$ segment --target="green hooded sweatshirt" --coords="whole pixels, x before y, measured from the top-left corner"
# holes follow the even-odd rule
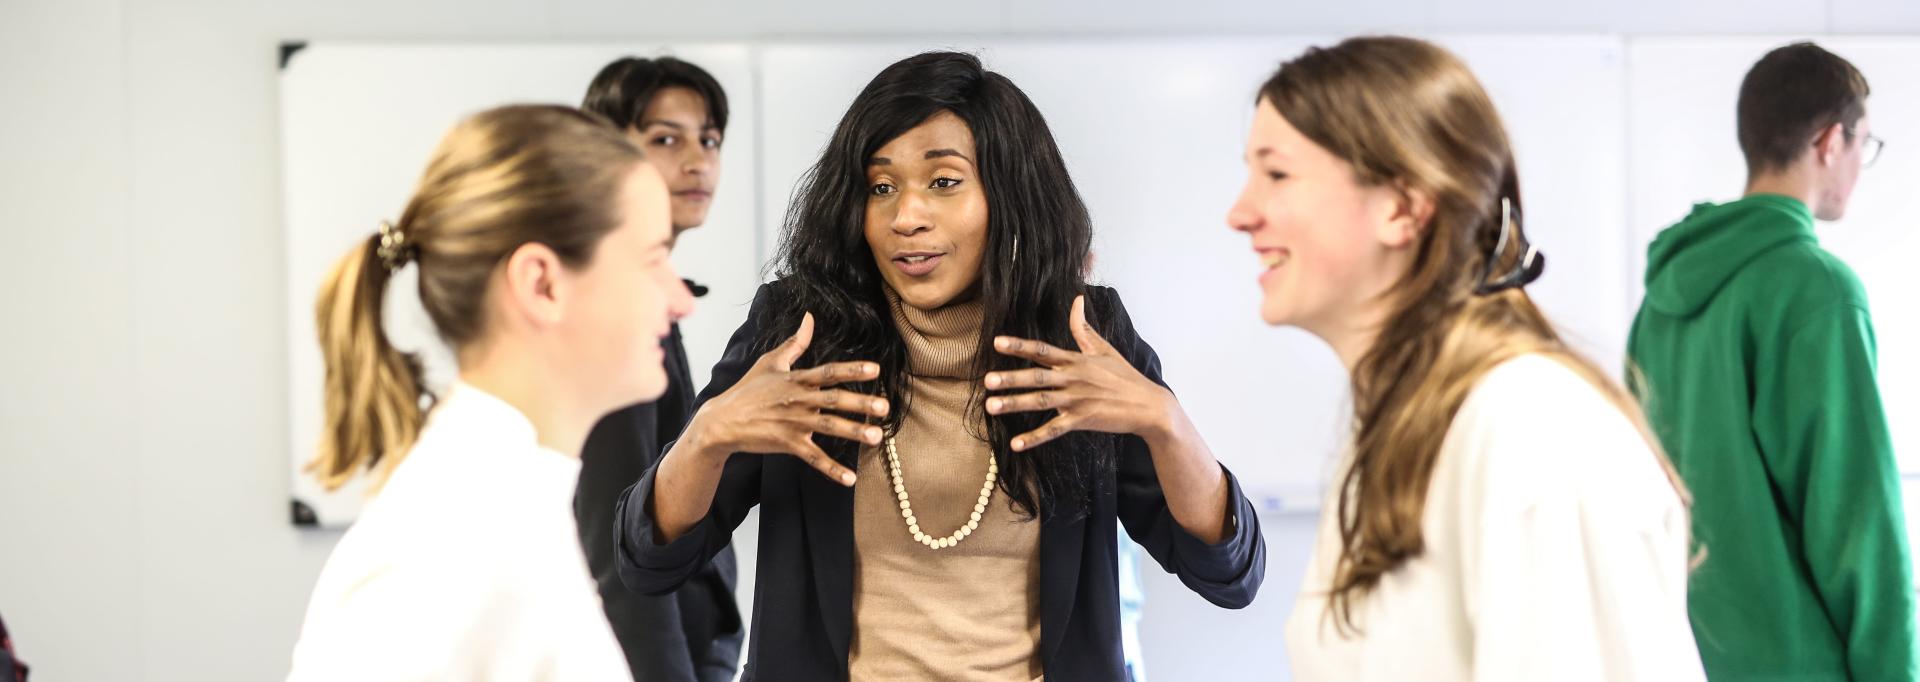
[[[1714,680],[1915,680],[1920,674],[1915,657],[1915,595],[1896,463],[1876,383],[1876,346],[1863,287],[1849,268],[1818,245],[1807,205],[1779,195],[1756,195],[1724,205],[1699,204],[1686,219],[1662,232],[1649,247],[1646,293],[1629,338],[1629,356],[1639,374],[1629,379],[1664,447],[1691,491],[1694,538],[1708,553],[1690,579],[1689,604],[1695,635],[1708,676]]]

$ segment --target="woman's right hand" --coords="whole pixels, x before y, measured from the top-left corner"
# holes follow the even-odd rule
[[[877,363],[861,361],[831,363],[799,371],[791,368],[810,345],[814,324],[811,313],[805,314],[796,334],[766,354],[731,388],[706,402],[689,423],[684,438],[716,469],[733,453],[775,453],[795,456],[830,478],[850,487],[855,483],[856,474],[836,461],[811,440],[816,433],[873,445],[881,444],[882,429],[841,415],[884,418],[890,409],[886,399],[836,388],[842,384],[876,379],[879,371]]]

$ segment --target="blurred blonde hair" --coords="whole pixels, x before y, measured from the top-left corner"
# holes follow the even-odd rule
[[[366,471],[373,474],[376,490],[417,439],[433,397],[425,388],[419,359],[395,349],[382,328],[384,297],[393,271],[417,262],[420,299],[441,339],[459,349],[484,334],[484,306],[490,277],[498,265],[525,243],[540,243],[554,250],[568,267],[585,267],[601,239],[620,222],[617,195],[622,182],[641,159],[641,152],[617,129],[597,115],[559,106],[509,106],[478,113],[455,126],[439,144],[399,223],[386,227],[346,253],[331,270],[316,300],[315,321],[325,367],[324,426],[317,452],[306,468],[331,490]]]

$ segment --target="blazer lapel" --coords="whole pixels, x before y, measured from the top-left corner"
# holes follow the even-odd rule
[[[797,460],[790,460],[795,463],[793,475],[798,481],[806,543],[825,633],[844,669],[852,625],[853,523],[854,491],[829,479],[808,467],[799,465]]]
[[[1049,508],[1043,515],[1040,555],[1041,567],[1040,583],[1041,627],[1040,657],[1043,663],[1050,661],[1062,642],[1074,608],[1086,538],[1088,514],[1077,515],[1071,520],[1064,520],[1065,515],[1052,513]]]

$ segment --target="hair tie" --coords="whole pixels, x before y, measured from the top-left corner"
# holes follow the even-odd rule
[[[405,233],[398,229],[389,221],[382,220],[378,229],[379,242],[377,254],[385,268],[390,272],[403,268],[412,260],[415,250],[412,244],[408,243]]]
[[[1496,278],[1493,272],[1510,239],[1509,235],[1516,232],[1514,210],[1510,198],[1501,197],[1501,225],[1496,244],[1487,257],[1481,280],[1473,292],[1478,295],[1491,295],[1508,289],[1524,287],[1538,279],[1544,271],[1545,255],[1530,243],[1525,244],[1524,252],[1511,269]]]

